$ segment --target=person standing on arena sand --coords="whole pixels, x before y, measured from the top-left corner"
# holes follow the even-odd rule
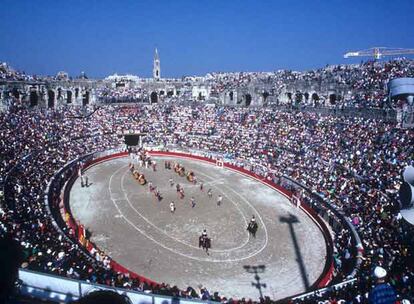
[[[81,187],[88,187],[89,185],[88,181],[88,177],[85,175],[83,173],[80,177],[81,179]]]
[[[210,200],[212,197],[212,189],[210,188],[207,193]]]
[[[203,191],[203,182],[200,182],[200,191]]]
[[[170,187],[173,187],[174,183],[172,178],[170,178],[169,181]]]
[[[194,197],[191,197],[191,204],[192,208],[194,208],[196,204],[195,201]]]
[[[170,209],[171,213],[174,213],[176,209],[176,207],[174,201],[171,201],[170,205]]]
[[[158,189],[154,188],[155,189],[154,194],[158,201],[161,201],[162,199],[162,197],[160,191]]]
[[[220,195],[218,196],[217,205],[220,206],[222,202],[222,196]]]
[[[80,165],[79,164],[78,173],[78,177],[80,178],[81,182],[81,187],[84,187],[84,179],[82,170],[82,166]]]
[[[180,187],[179,194],[181,199],[183,199],[185,195],[184,196],[184,191],[183,187]]]

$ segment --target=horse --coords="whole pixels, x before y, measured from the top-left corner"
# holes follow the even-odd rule
[[[141,185],[145,185],[146,184],[146,180],[144,174],[139,174],[138,179],[138,180]]]
[[[179,176],[183,177],[184,175],[185,177],[185,168],[184,167],[180,167],[178,171]]]
[[[189,182],[193,182],[194,178],[194,173],[191,171],[187,173],[187,179]]]
[[[201,247],[202,249],[206,251],[207,255],[208,253],[208,249],[211,248],[211,239],[206,236],[202,235],[199,238],[199,248]]]
[[[176,173],[178,173],[180,168],[180,165],[178,163],[174,163],[174,167],[173,168]]]
[[[255,221],[251,221],[248,225],[247,227],[247,231],[254,237],[256,236],[256,233],[258,229],[258,225]]]

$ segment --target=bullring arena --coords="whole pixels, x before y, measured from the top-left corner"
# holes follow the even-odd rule
[[[158,201],[146,185],[140,185],[133,177],[128,165],[132,161],[125,153],[96,160],[85,172],[91,186],[83,187],[79,178],[75,181],[70,192],[70,206],[73,217],[85,226],[91,234],[91,240],[96,246],[130,271],[158,282],[165,282],[183,289],[189,286],[202,286],[228,297],[243,298],[257,298],[261,292],[274,299],[279,299],[305,291],[322,276],[326,260],[326,248],[324,235],[318,225],[305,211],[291,204],[288,193],[282,189],[273,187],[256,178],[229,168],[223,168],[206,159],[158,152],[151,155],[157,164],[156,169],[142,167],[138,168],[161,193],[162,200]],[[194,172],[198,182],[192,183],[164,166],[166,161],[177,163]],[[208,254],[198,247],[198,238],[204,228],[212,240],[212,246]],[[252,237],[246,230],[247,225],[254,214],[259,227],[256,237]],[[185,195],[182,199],[177,195],[176,186],[177,182],[183,187]],[[176,209],[172,214],[169,206],[171,201],[175,201]],[[255,265],[260,271],[256,278],[252,270]],[[223,198],[221,205],[217,205],[217,198],[220,194]],[[211,198],[206,194],[210,188],[212,192]],[[195,207],[189,202],[194,197]]]
[[[414,304],[414,59],[414,48],[408,48],[414,32],[407,20],[411,20],[414,0],[400,0],[397,5],[380,0],[338,4],[332,1],[128,1],[4,1],[0,27],[3,31],[0,54],[0,304],[239,304]]]

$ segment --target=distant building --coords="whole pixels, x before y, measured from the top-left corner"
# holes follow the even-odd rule
[[[88,78],[85,72],[83,71],[82,71],[78,78],[79,79],[88,79]]]
[[[105,79],[105,80],[118,82],[119,81],[139,82],[140,80],[140,78],[138,76],[129,74],[123,75],[118,75],[116,72],[115,74],[107,76]]]
[[[56,78],[58,80],[68,80],[69,78],[68,73],[64,71],[61,71],[57,73]]]

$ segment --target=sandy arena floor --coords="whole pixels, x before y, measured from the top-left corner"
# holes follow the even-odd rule
[[[264,271],[258,274],[263,294],[278,299],[302,292],[317,279],[324,267],[326,249],[323,236],[317,226],[305,213],[291,205],[284,196],[264,184],[236,172],[199,161],[167,157],[155,157],[158,164],[156,173],[149,169],[141,169],[145,175],[161,192],[163,200],[159,203],[148,190],[148,186],[140,186],[128,170],[128,158],[110,160],[91,167],[87,172],[91,186],[87,188],[81,188],[79,178],[71,190],[70,203],[73,215],[91,231],[93,242],[118,262],[133,271],[156,281],[174,284],[181,288],[203,286],[224,296],[258,298],[260,293],[255,276],[243,266],[265,265]],[[163,169],[166,159],[180,162],[188,170],[193,170],[199,181],[204,182],[204,191],[187,181],[185,177],[180,177],[172,170]],[[209,256],[198,247],[198,238],[205,227],[212,240],[212,246]],[[260,227],[255,238],[249,237],[246,228],[253,214],[256,218]],[[175,186],[171,187],[168,181],[170,177],[185,188],[185,199],[178,198]],[[172,215],[169,206],[173,199],[178,209]],[[219,194],[223,195],[223,203],[218,207],[216,201]],[[190,202],[192,195],[197,205],[192,209]],[[210,187],[214,193],[210,200],[207,192]]]

